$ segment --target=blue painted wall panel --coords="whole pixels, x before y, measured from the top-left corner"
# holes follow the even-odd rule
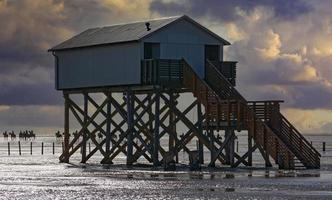
[[[161,58],[168,59],[178,59],[185,58],[194,69],[198,73],[200,77],[204,78],[205,49],[205,45],[221,45],[220,54],[223,55],[223,49],[222,45],[219,40],[187,21],[185,20],[180,20],[159,31],[144,39],[144,42],[157,42],[161,43]]]
[[[59,58],[59,67],[58,71],[59,89],[79,88],[117,85],[140,84],[140,62],[141,58],[140,43],[127,43],[125,44],[119,44],[108,46],[83,48],[74,50],[62,51],[55,53]]]

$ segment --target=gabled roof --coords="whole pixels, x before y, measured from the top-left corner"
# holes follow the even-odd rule
[[[165,18],[162,18],[144,21],[125,24],[121,24],[110,26],[89,29],[69,39],[48,50],[51,51],[55,51],[69,49],[86,47],[93,46],[106,45],[118,43],[139,41],[177,21],[184,19],[197,26],[220,41],[222,43],[225,45],[230,45],[230,43],[211,31],[189,17],[185,15],[182,16],[178,16]],[[149,22],[151,30],[147,32],[146,23]]]

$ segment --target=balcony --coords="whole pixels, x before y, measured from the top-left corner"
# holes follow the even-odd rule
[[[181,60],[169,59],[145,59],[141,61],[141,84],[148,85],[158,85],[170,87],[181,87],[183,78],[183,64]]]
[[[221,62],[215,61],[210,61],[222,74],[234,87],[236,84],[236,63],[238,62],[230,61],[225,61]]]

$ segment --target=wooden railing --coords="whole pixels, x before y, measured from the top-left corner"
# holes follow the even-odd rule
[[[244,112],[247,118],[245,124],[248,125],[247,129],[254,139],[266,149],[275,160],[278,160],[280,155],[283,154],[284,158],[287,157],[285,164],[289,167],[294,164],[293,161],[292,154],[294,153],[297,158],[308,168],[319,168],[320,164],[320,155],[317,151],[296,129],[279,111],[279,103],[282,101],[265,101],[247,102],[223,76],[210,61],[208,62],[206,68],[206,75],[205,80],[209,85],[221,98],[232,99],[239,99],[243,102],[246,102]],[[244,104],[240,105],[244,107]]]
[[[141,61],[141,84],[150,85],[156,85],[177,86],[181,86],[183,78],[183,65],[181,61],[182,60],[166,59],[146,59]]]
[[[213,64],[211,61],[207,60],[206,62],[205,71],[205,80],[210,86],[213,90],[217,92],[220,97],[224,99],[234,99],[246,102],[245,98],[237,91],[234,87],[221,73]]]
[[[250,136],[255,139],[256,142],[265,148],[266,148],[268,153],[276,160],[278,156],[277,144],[275,143],[278,139],[270,128],[264,124],[264,122],[258,117],[256,115],[255,110],[251,109],[244,97],[232,86],[230,82],[223,77],[223,76],[216,68],[212,63],[208,61],[206,67],[206,74],[205,79],[209,86],[214,89],[217,94],[222,98],[226,98],[238,99],[241,103],[241,109],[245,115],[244,121],[242,123],[246,124],[246,128],[248,131]],[[267,142],[266,137],[273,138],[267,146]],[[237,123],[241,123],[239,120]]]
[[[223,62],[217,61],[210,61],[219,71],[234,87],[236,84],[236,63],[238,62],[230,61],[221,61]]]
[[[295,154],[301,161],[306,162],[307,166],[311,166],[311,168],[319,168],[320,166],[320,159],[321,155],[320,154],[304,137],[281,113],[280,112],[281,120],[281,124],[279,132],[280,137],[285,139],[283,140],[288,141],[290,147],[293,151]]]
[[[263,121],[267,123],[271,122],[272,121],[277,117],[277,119],[280,111],[280,103],[284,102],[280,100],[268,100],[266,101],[249,101],[247,102],[249,107],[255,111],[257,117],[261,119]]]
[[[307,162],[306,165],[310,167],[315,168],[319,167],[320,163],[320,154],[304,137],[280,112],[280,106],[279,104],[284,101],[249,101],[248,103],[249,107],[255,111],[257,117],[264,121],[268,125],[272,128],[285,143],[288,143],[289,147],[296,156],[303,162]]]
[[[308,168],[318,168],[320,164],[320,155],[312,146],[294,127],[279,111],[279,103],[282,101],[247,101],[222,74],[211,62],[207,61],[204,81],[200,78],[193,69],[184,59],[180,60],[171,60],[160,59],[156,60],[142,60],[142,84],[152,84],[180,86],[191,90],[196,98],[205,106],[206,118],[205,124],[218,123],[222,121],[228,123],[229,127],[234,121],[239,126],[243,127],[249,132],[249,136],[253,138],[257,144],[261,145],[270,156],[278,162],[282,159],[283,163],[277,163],[286,168],[292,168],[294,161],[293,159],[294,155]]]

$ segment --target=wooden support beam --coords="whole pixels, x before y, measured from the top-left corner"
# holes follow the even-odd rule
[[[175,116],[173,112],[172,113],[173,108],[175,105],[175,97],[173,91],[169,91],[168,94],[169,94],[170,104],[169,124],[169,128],[172,133],[169,133],[169,141],[168,148],[170,153],[171,151],[173,156],[175,153],[175,157],[178,157],[178,153],[176,152],[174,152],[175,138],[176,136],[177,138],[176,127],[176,123],[174,123],[174,120]],[[174,159],[173,157],[172,160]]]
[[[106,155],[109,155],[110,151],[111,139],[112,135],[111,134],[111,130],[112,118],[111,120],[112,108],[111,110],[112,106],[111,101],[108,99],[110,99],[112,94],[111,93],[107,93],[108,100],[107,104],[106,119],[106,131],[105,136],[106,134],[105,149]]]
[[[262,146],[258,145],[258,148],[265,162],[265,166],[268,167],[272,167],[272,165],[269,159],[269,155],[264,150]]]
[[[214,138],[215,140],[213,129],[208,129],[208,136],[210,140],[210,161],[209,166],[211,167],[215,167],[215,159],[213,158],[217,157],[214,155],[216,154],[214,150],[215,149],[214,146]]]
[[[131,165],[132,164],[133,150],[133,143],[134,121],[134,105],[133,92],[129,90],[126,93],[127,111],[127,124],[128,128],[127,139],[127,165]]]
[[[248,156],[248,165],[251,166],[252,166],[252,152],[250,152],[250,149],[252,149],[252,137],[250,136],[250,132],[248,135],[248,153],[249,151]],[[248,131],[249,133],[249,130]]]
[[[82,158],[81,159],[81,163],[85,163],[86,161],[86,151],[88,128],[88,95],[89,94],[85,93],[83,94],[84,98],[84,105],[83,112],[84,110],[83,117],[84,115],[83,124],[84,128],[82,134],[81,150],[81,154]]]
[[[64,147],[62,155],[64,155],[61,157],[60,155],[60,162],[70,163],[69,162],[69,96],[68,94],[64,94],[65,103],[64,122]]]
[[[160,139],[159,136],[160,121],[159,120],[160,115],[159,117],[160,105],[160,92],[161,91],[157,90],[155,92],[156,97],[155,98],[155,114],[154,119],[155,123],[154,125],[153,142],[153,154],[152,159],[153,157],[153,163],[154,167],[156,167],[160,165],[158,156],[159,152],[158,150],[159,150],[160,141],[158,140]]]
[[[201,135],[203,135],[203,126],[202,128],[203,121],[203,117],[202,112],[201,103],[197,103],[197,117],[198,125],[197,127]],[[200,164],[204,164],[204,150],[202,142],[199,139],[198,142],[198,148],[199,158],[199,162]]]
[[[226,135],[226,137],[224,141],[217,151],[212,158],[210,162],[211,165],[215,162],[222,152],[222,151],[229,143],[229,142],[233,140],[235,136],[234,132],[229,133],[231,134]]]
[[[237,158],[239,159],[232,165],[232,167],[236,167],[238,166],[245,161],[246,157],[247,159],[249,155],[257,149],[259,145],[256,144],[249,149],[248,150],[241,158]],[[251,166],[251,163],[246,163],[250,165],[248,166]]]

